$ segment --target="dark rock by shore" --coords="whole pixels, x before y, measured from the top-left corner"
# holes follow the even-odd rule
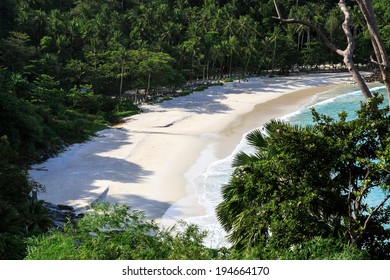
[[[379,70],[380,69],[375,69],[373,72],[373,74],[371,76],[365,77],[365,81],[369,83],[378,82],[383,83],[383,79]]]
[[[76,213],[74,208],[70,206],[66,205],[58,205],[48,202],[44,202],[44,206],[48,211],[49,216],[52,220],[54,225],[54,227],[59,228],[63,227],[69,221],[73,223],[75,222],[83,216],[83,214],[78,214]]]

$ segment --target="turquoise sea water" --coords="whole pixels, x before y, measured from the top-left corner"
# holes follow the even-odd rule
[[[356,110],[360,109],[360,103],[365,101],[361,91],[358,90],[343,94],[333,98],[327,99],[312,106],[303,109],[290,115],[285,117],[284,119],[289,122],[293,124],[298,124],[302,125],[309,124],[313,124],[311,116],[311,112],[310,108],[314,106],[319,113],[327,115],[332,117],[338,119],[339,112],[344,111],[348,113],[348,119],[352,119],[356,118]],[[383,198],[383,193],[379,190],[374,190],[366,199],[367,203],[372,206],[378,204]],[[385,96],[383,106],[388,104],[386,91],[384,87],[376,87],[372,88],[372,92],[378,92]]]
[[[198,188],[199,202],[206,210],[206,215],[187,219],[186,222],[198,224],[202,229],[209,231],[209,235],[205,244],[212,247],[229,246],[225,239],[226,234],[220,226],[215,213],[216,206],[222,201],[221,194],[221,187],[228,182],[233,170],[231,164],[235,154],[242,150],[250,153],[252,149],[246,142],[245,137],[246,133],[239,144],[230,156],[224,159],[215,162],[208,167],[207,171],[202,174],[196,179]],[[360,108],[360,102],[365,102],[362,94],[356,85],[345,85],[329,91],[323,92],[315,96],[311,102],[299,110],[281,118],[284,120],[294,124],[304,125],[313,123],[310,108],[314,106],[319,113],[327,115],[337,119],[340,111],[347,111],[349,119],[357,117],[355,111]],[[384,195],[380,191],[371,193],[367,200],[368,204],[373,205],[378,203]],[[378,91],[386,96],[384,86],[371,88],[374,91]],[[386,100],[383,104],[388,104]]]
[[[365,101],[361,91],[357,90],[326,99],[308,106],[283,118],[290,123],[303,125],[308,124],[312,124],[312,117],[310,109],[311,107],[315,107],[318,112],[332,117],[336,119],[338,118],[338,114],[342,111],[348,112],[348,119],[352,119],[356,118],[356,112],[360,107],[360,103]],[[386,92],[384,87],[375,87],[371,89],[374,92],[378,92],[386,97]],[[331,95],[335,91],[328,91],[317,96],[317,98],[326,98],[327,95]],[[387,104],[387,98],[384,103]]]

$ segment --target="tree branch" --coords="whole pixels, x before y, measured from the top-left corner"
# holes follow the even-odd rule
[[[377,57],[377,61],[382,64],[388,64],[387,56],[385,47],[383,45],[379,37],[379,32],[375,19],[375,17],[373,9],[372,4],[364,0],[358,0],[355,2],[357,2],[362,13],[366,21],[367,27],[370,34],[371,39],[374,49],[375,53]]]
[[[390,199],[390,195],[388,195],[382,200],[380,204],[377,205],[374,209],[369,215],[365,221],[363,228],[364,229],[360,232],[356,238],[356,241],[360,239],[366,230],[369,222],[379,209]]]
[[[345,19],[342,25],[342,27],[347,39],[348,45],[344,52],[344,62],[350,72],[358,84],[366,100],[370,100],[372,95],[364,79],[359,72],[356,67],[353,60],[353,54],[355,47],[355,41],[350,27],[351,25],[351,21],[352,17],[350,12],[346,5],[345,0],[340,0],[338,4],[339,8],[343,12]]]
[[[352,182],[352,178],[351,171],[349,171],[349,187],[347,200],[348,214],[348,232],[352,240],[354,239],[352,225],[353,221],[352,212],[351,193],[352,193],[351,188]]]
[[[342,24],[342,28],[345,34],[347,39],[348,45],[345,51],[345,52],[349,52],[353,53],[356,44],[352,33],[350,28],[351,24],[351,20],[352,18],[351,14],[346,5],[344,0],[340,0],[338,4],[338,5],[340,9],[343,13],[345,18],[343,23]]]
[[[300,24],[308,27],[317,33],[317,34],[326,46],[332,50],[335,53],[341,56],[343,56],[343,51],[339,49],[333,44],[331,42],[327,37],[318,27],[311,23],[307,21],[298,19],[287,19],[276,17],[272,17],[276,19],[281,23],[286,24]]]
[[[355,46],[355,42],[350,28],[351,18],[351,14],[348,9],[344,0],[340,0],[338,5],[344,15],[345,19],[342,25],[345,34],[348,42],[348,46],[344,51],[338,48],[334,45],[331,42],[327,37],[322,31],[322,30],[310,22],[304,20],[296,19],[284,19],[282,15],[276,0],[273,0],[274,5],[278,16],[273,18],[278,20],[280,23],[289,24],[300,24],[306,26],[315,31],[320,38],[327,47],[337,54],[343,57],[343,60],[349,71],[355,80],[358,84],[366,100],[370,100],[372,95],[364,79],[359,72],[356,67],[353,61],[353,53]]]
[[[371,56],[370,57],[370,62],[378,66],[382,67],[387,70],[390,70],[390,67],[385,64],[381,63],[380,63],[377,61]]]
[[[371,188],[371,186],[365,185],[362,190],[361,190],[359,195],[356,199],[355,204],[355,211],[359,211],[360,209],[362,199],[366,191]],[[363,180],[364,182],[367,179],[370,174],[370,168],[367,168],[367,171],[365,176]],[[360,212],[359,212],[355,212],[357,213],[356,218]]]
[[[273,0],[276,11],[278,15],[277,17],[272,17],[275,19],[279,21],[280,23],[285,24],[300,24],[308,27],[317,33],[318,35],[325,45],[338,55],[343,56],[343,51],[339,49],[333,44],[331,42],[323,32],[315,25],[308,21],[303,20],[299,19],[287,19],[283,18],[282,13],[281,15],[280,9],[276,1],[277,0]]]
[[[382,77],[382,79],[386,87],[388,99],[390,105],[390,62],[384,45],[380,38],[378,27],[376,22],[373,8],[372,1],[364,0],[356,0],[360,9],[361,10],[366,22],[372,44],[379,67]]]

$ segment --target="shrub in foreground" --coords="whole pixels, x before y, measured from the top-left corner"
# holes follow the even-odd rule
[[[89,212],[75,225],[69,223],[61,230],[52,231],[38,237],[33,237],[28,240],[28,254],[26,259],[33,260],[39,259],[70,260],[115,260],[124,259],[129,260],[168,259],[215,259],[220,256],[217,250],[207,248],[202,244],[205,233],[200,231],[197,227],[192,225],[185,227],[184,231],[178,231],[174,228],[162,229],[154,222],[145,220],[143,212],[131,210],[125,205],[111,207],[107,204],[95,205],[93,210]]]

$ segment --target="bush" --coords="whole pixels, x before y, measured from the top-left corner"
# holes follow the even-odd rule
[[[185,89],[187,90],[182,90],[184,91],[180,92],[179,96],[186,96],[191,94],[192,92],[193,94],[193,90]]]
[[[0,260],[19,260],[24,258],[25,254],[25,244],[24,239],[22,236],[9,233],[5,232],[5,233],[0,232]]]
[[[129,260],[144,259],[213,259],[219,256],[216,250],[205,248],[202,242],[205,235],[195,226],[189,226],[179,233],[172,229],[161,229],[153,221],[146,221],[143,213],[135,210],[130,211],[129,207],[116,205],[112,208],[107,204],[95,205],[92,211],[86,213],[84,218],[79,221],[77,225],[67,224],[63,230],[53,231],[41,236],[29,238],[28,243],[28,254],[26,259],[46,259],[79,260],[97,259],[102,260],[112,260],[125,259]]]
[[[268,259],[291,260],[364,260],[369,258],[369,256],[365,251],[358,249],[355,245],[346,243],[342,240],[331,238],[314,237],[314,238],[300,244],[293,245],[289,248],[282,249],[282,250],[276,248],[274,249],[267,248],[263,252],[262,258]]]
[[[26,246],[24,239],[29,235],[35,233],[39,234],[49,226],[51,222],[45,214],[44,209],[41,202],[33,202],[30,198],[29,194],[34,186],[29,182],[26,170],[20,166],[15,164],[17,159],[15,151],[11,148],[5,136],[4,136],[0,138],[0,259],[22,259],[25,255]]]
[[[134,105],[132,101],[128,99],[121,99],[123,100],[119,100],[116,105],[114,111],[114,115],[116,119],[116,120],[113,121],[117,121],[122,118],[130,116],[136,114],[140,112],[140,109],[135,105]]]
[[[207,85],[201,85],[203,86],[199,86],[193,89],[193,91],[203,91],[209,88],[209,86]]]
[[[36,113],[33,105],[26,101],[17,99],[12,93],[0,92],[0,137],[6,135],[12,148],[20,152],[20,154],[25,158],[32,157],[35,152],[35,148],[43,142],[44,142],[43,127],[44,126],[42,118]]]

